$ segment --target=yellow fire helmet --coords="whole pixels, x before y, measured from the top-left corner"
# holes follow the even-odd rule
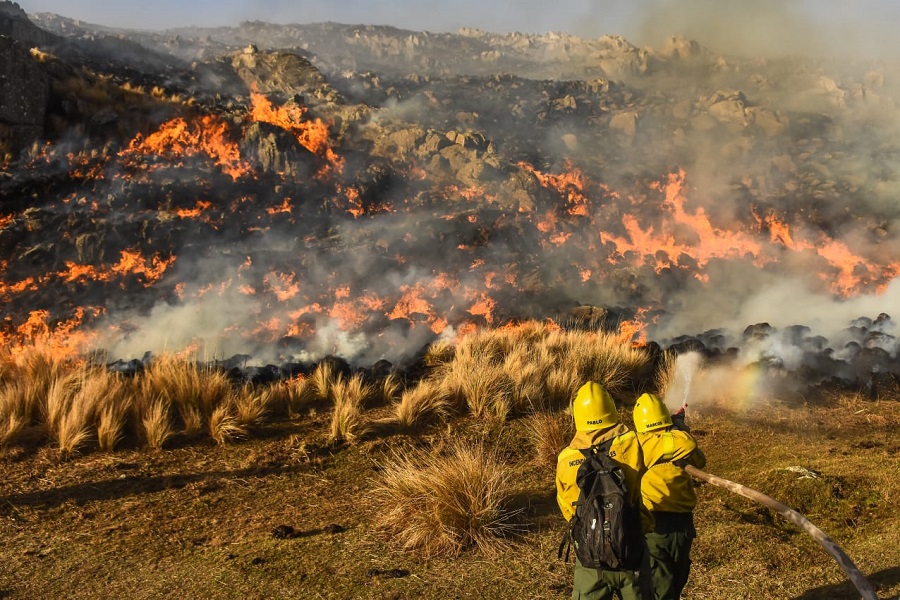
[[[633,417],[636,430],[641,433],[670,426],[672,425],[672,418],[670,412],[664,402],[654,394],[644,393],[637,400],[634,407]]]
[[[614,401],[607,391],[600,384],[593,382],[588,382],[578,390],[573,405],[573,415],[577,432],[586,432],[606,428],[619,423],[619,418]]]

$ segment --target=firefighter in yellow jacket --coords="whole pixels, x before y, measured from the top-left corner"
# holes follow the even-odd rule
[[[682,468],[685,463],[702,469],[707,461],[692,435],[673,426],[673,418],[665,404],[656,395],[645,393],[639,397],[635,405],[633,415],[638,440],[641,446],[646,467],[641,483],[642,500],[645,508],[654,516],[654,530],[646,535],[652,595],[653,600],[678,600],[688,578],[690,566],[690,550],[696,532],[693,521],[693,512],[697,499],[691,478]]]
[[[640,481],[644,468],[641,450],[634,433],[621,423],[613,399],[601,385],[589,381],[578,390],[572,408],[576,431],[571,443],[558,454],[556,477],[557,499],[561,512],[567,521],[571,521],[575,511],[574,503],[579,499],[579,489],[575,481],[578,468],[584,459],[580,449],[587,449],[614,438],[608,455],[621,464],[630,496],[635,506],[640,506]],[[601,600],[611,599],[616,592],[625,600],[642,600],[642,583],[635,572],[588,568],[582,566],[576,557],[572,599]],[[646,511],[640,510],[645,532],[652,530],[652,518]]]

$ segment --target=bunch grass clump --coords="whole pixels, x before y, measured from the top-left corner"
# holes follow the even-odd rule
[[[397,455],[384,468],[381,481],[374,493],[378,526],[404,549],[422,552],[426,556],[455,556],[471,548],[492,556],[505,548],[510,537],[517,529],[513,521],[516,513],[507,508],[512,494],[511,473],[495,452],[479,444],[467,444],[461,440],[451,445],[448,453],[425,455],[415,454]]]
[[[16,440],[28,424],[30,420],[30,415],[24,408],[23,398],[25,393],[25,382],[7,382],[0,387],[0,446],[5,446]]]
[[[310,394],[315,400],[322,401],[329,401],[333,400],[333,387],[340,377],[340,373],[337,373],[331,362],[327,361],[318,363],[309,378],[308,383]]]
[[[398,426],[405,431],[413,431],[431,423],[445,420],[454,412],[445,387],[437,379],[425,379],[416,386],[403,391],[398,402],[394,404],[395,417]]]
[[[133,392],[148,401],[139,404],[148,406],[157,398],[163,398],[174,408],[180,418],[183,432],[189,436],[199,435],[203,430],[204,424],[208,426],[213,414],[220,406],[233,400],[234,388],[232,383],[224,372],[175,356],[164,356],[156,359],[137,381],[137,389]]]
[[[170,414],[170,401],[163,396],[147,401],[144,407],[138,411],[138,417],[145,442],[148,447],[157,450],[162,449],[164,445],[175,433],[172,424]]]
[[[62,452],[67,453],[73,452],[86,442],[89,434],[88,425],[93,408],[89,401],[81,401],[85,396],[78,397],[80,372],[72,372],[57,379],[51,384],[47,394],[44,411],[48,434]]]
[[[333,442],[342,441],[353,443],[366,435],[371,429],[371,423],[364,414],[364,405],[367,399],[373,395],[373,388],[364,382],[361,375],[356,374],[347,379],[339,376],[332,385],[331,392],[334,402],[334,408],[330,425],[329,439]]]
[[[587,381],[597,381],[613,394],[627,389],[635,380],[646,377],[651,358],[646,351],[623,342],[619,334],[605,332],[563,331],[559,327],[540,322],[527,322],[517,326],[477,331],[464,337],[457,343],[453,356],[437,361],[430,377],[441,383],[451,404],[479,418],[488,417],[504,419],[510,416],[527,414],[536,403],[548,409],[558,410],[568,406],[578,388]]]
[[[555,412],[537,411],[528,417],[526,421],[526,435],[534,450],[534,460],[537,465],[555,465],[559,452],[568,445],[574,432],[573,421],[571,415],[561,412]]]
[[[209,423],[209,436],[219,445],[224,445],[245,435],[247,431],[246,426],[240,422],[236,415],[232,405],[228,403],[223,403],[216,407],[210,416]]]
[[[258,424],[266,418],[275,399],[271,388],[261,388],[245,385],[233,395],[234,418],[239,426],[246,427]]]

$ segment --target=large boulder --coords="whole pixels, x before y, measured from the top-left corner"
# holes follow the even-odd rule
[[[326,80],[322,73],[304,57],[292,52],[262,52],[253,45],[249,45],[241,51],[232,55],[228,63],[235,73],[247,86],[265,94],[276,93],[287,96],[302,95],[307,103],[313,104],[317,101],[328,103],[342,103],[341,95]]]

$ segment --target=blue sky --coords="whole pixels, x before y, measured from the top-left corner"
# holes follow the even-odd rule
[[[666,36],[680,34],[696,39],[717,50],[766,54],[814,50],[818,53],[877,57],[900,56],[900,48],[895,31],[900,23],[900,1],[894,0],[446,0],[439,2],[405,0],[81,0],[17,0],[27,13],[51,12],[104,25],[151,29],[160,29],[191,25],[215,26],[239,24],[242,20],[259,20],[276,23],[302,23],[328,21],[356,24],[385,24],[413,30],[452,31],[465,26],[500,32],[530,32],[563,31],[589,37],[619,33],[635,44],[658,45]]]

